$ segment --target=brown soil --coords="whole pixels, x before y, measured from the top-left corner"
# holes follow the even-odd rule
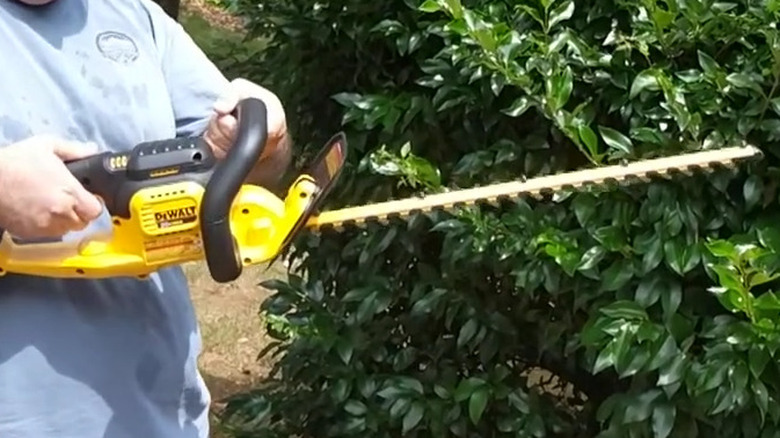
[[[240,18],[230,14],[220,7],[206,0],[182,0],[181,5],[182,12],[191,13],[199,15],[210,22],[214,26],[234,31],[239,31],[243,29],[243,24]]]

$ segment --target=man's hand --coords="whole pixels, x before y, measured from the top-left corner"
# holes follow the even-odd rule
[[[286,169],[291,157],[291,152],[287,130],[286,118],[282,103],[276,95],[265,88],[244,79],[235,79],[214,105],[215,114],[210,121],[205,133],[204,137],[218,159],[222,159],[233,144],[237,126],[237,120],[232,114],[240,100],[248,98],[257,98],[263,101],[267,108],[268,122],[268,140],[263,153],[248,180],[267,186],[275,184]]]
[[[102,213],[103,206],[99,199],[85,189],[81,184],[68,170],[63,161],[81,158],[97,153],[97,147],[45,136],[37,136],[0,149],[0,202],[0,227],[17,237],[25,239],[50,238],[60,237],[68,232],[82,230]]]

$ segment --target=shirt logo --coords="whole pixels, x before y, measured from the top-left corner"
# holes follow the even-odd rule
[[[103,56],[116,62],[123,64],[129,64],[135,61],[139,55],[139,51],[135,42],[128,35],[115,31],[106,31],[97,35],[96,40],[96,46]]]

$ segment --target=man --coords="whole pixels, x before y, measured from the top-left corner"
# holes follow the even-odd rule
[[[246,81],[228,82],[177,24],[150,0],[0,0],[0,194],[0,228],[24,239],[62,238],[72,240],[110,226],[102,204],[69,174],[62,161],[84,157],[103,150],[126,150],[143,141],[205,134],[219,158],[230,147],[237,121],[229,114],[241,97],[260,97],[269,109],[269,143],[252,179],[270,185],[274,174],[290,162],[284,113],[280,102],[271,92]],[[208,436],[209,396],[196,367],[201,342],[183,271],[178,268],[162,270],[147,281],[124,278],[105,280],[64,280],[10,275],[0,278],[0,437],[7,438],[202,438]]]

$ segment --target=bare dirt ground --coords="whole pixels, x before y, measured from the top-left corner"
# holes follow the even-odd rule
[[[213,26],[232,31],[240,31],[244,28],[240,19],[228,13],[221,8],[206,0],[182,0],[181,5],[182,12],[196,14],[208,20],[211,25]]]

